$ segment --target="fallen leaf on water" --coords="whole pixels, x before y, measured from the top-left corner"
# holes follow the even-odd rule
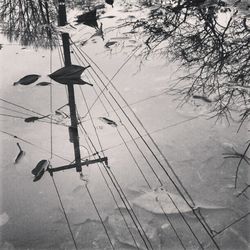
[[[117,43],[116,41],[109,41],[111,42],[107,42],[105,45],[105,47],[109,48],[111,46]]]
[[[41,75],[33,74],[29,74],[31,75],[27,75],[20,79],[16,82],[14,82],[13,86],[14,84],[14,86],[18,84],[23,85],[28,85],[33,83],[38,80],[38,79],[40,76]]]
[[[37,86],[46,86],[52,84],[49,82],[40,82],[35,85]]]
[[[116,122],[105,117],[99,117],[100,120],[107,124],[112,126],[113,127],[117,127],[117,123]]]
[[[30,172],[34,175],[34,177],[33,181],[35,182],[41,179],[41,178],[44,174],[46,170],[50,163],[48,160],[43,160],[39,161],[35,168]]]
[[[194,100],[195,99],[199,99],[204,101],[208,103],[209,103],[213,102],[205,96],[193,95]]]
[[[105,16],[101,17],[102,19],[107,18],[111,19],[112,18],[117,17],[113,15],[108,15],[110,16]]]
[[[83,71],[89,67],[91,66],[84,67],[77,65],[69,65],[71,66],[67,66],[63,67],[49,75],[50,78],[59,83],[64,84],[74,84],[83,85],[85,84],[93,86],[93,85],[84,81],[80,78]]]
[[[23,120],[28,123],[31,122],[35,122],[37,120],[45,118],[51,115],[47,115],[45,116],[39,117],[33,116],[35,117],[29,117],[25,119]]]

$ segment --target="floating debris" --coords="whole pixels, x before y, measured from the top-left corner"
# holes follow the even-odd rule
[[[98,28],[97,17],[97,10],[95,7],[95,9],[90,11],[86,13],[81,14],[83,15],[79,15],[75,18],[77,18],[76,22],[79,24],[83,24],[94,28]]]
[[[105,0],[105,2],[113,7],[114,0]]]
[[[104,46],[108,48],[111,48],[109,47],[117,43],[117,41],[110,41],[108,42],[104,45]]]
[[[0,215],[0,227],[4,225],[9,221],[9,217],[7,213],[5,211],[4,213]]]
[[[49,82],[40,82],[35,85],[37,86],[47,86],[52,84]]]
[[[105,117],[99,117],[100,120],[107,124],[112,126],[113,127],[117,127],[118,126],[116,122]]]
[[[14,162],[14,164],[17,164],[20,160],[25,154],[25,153],[21,148],[19,144],[20,143],[17,143],[18,149],[19,147],[19,152]]]
[[[35,182],[41,179],[47,169],[50,164],[51,163],[47,160],[41,160],[31,172],[34,176],[33,182]]]
[[[194,100],[195,99],[199,99],[204,101],[208,103],[211,103],[212,101],[206,97],[205,96],[193,95]]]
[[[84,67],[77,65],[71,65],[69,66],[65,66],[49,75],[50,78],[59,83],[64,84],[74,84],[83,85],[87,84],[88,85],[93,86],[93,85],[84,81],[80,78],[83,71],[89,67],[91,66]]]
[[[18,84],[23,85],[28,85],[33,83],[38,80],[39,77],[40,79],[40,75],[35,74],[31,74],[31,75],[24,76],[24,77],[20,79],[16,82],[14,82],[13,86],[14,84],[14,86]]]

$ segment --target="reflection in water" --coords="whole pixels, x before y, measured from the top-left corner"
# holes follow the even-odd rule
[[[197,8],[198,3],[194,1],[183,2],[179,1],[177,6],[173,6],[170,15],[157,14],[160,9],[152,10],[150,18],[157,18],[159,22],[162,17],[164,22],[169,18],[168,23],[164,29],[166,28],[166,37],[161,37],[165,31],[160,31],[158,36],[156,31],[158,28],[157,24],[152,27],[152,31],[149,32],[150,36],[147,42],[148,46],[152,48],[152,45],[160,43],[168,37],[172,44],[166,49],[176,60],[181,58],[184,66],[191,66],[196,68],[197,72],[191,72],[190,76],[195,78],[198,71],[198,73],[203,62],[204,71],[210,72],[210,68],[214,72],[214,64],[218,63],[218,69],[214,74],[219,80],[220,74],[224,71],[219,69],[224,67],[222,62],[227,60],[228,57],[224,56],[224,51],[220,52],[223,48],[227,52],[226,45],[223,46],[224,40],[220,41],[213,33],[213,28],[216,35],[220,27],[214,28],[218,25],[217,11],[209,13],[206,8],[205,11],[201,10],[207,19],[202,27],[202,20],[195,21],[196,15],[194,9],[189,13],[188,9]],[[190,232],[185,230],[183,222],[180,217],[176,217],[177,212],[164,211],[164,205],[166,202],[165,210],[170,208],[168,204],[170,198],[163,196],[167,194],[154,196],[155,192],[150,191],[145,195],[140,196],[131,202],[132,206],[124,211],[123,216],[129,219],[128,211],[135,210],[143,226],[148,235],[148,238],[152,243],[154,249],[164,249],[168,248],[175,249],[180,249],[180,244],[176,246],[178,235],[174,233],[173,227],[167,222],[165,217],[172,216],[170,221],[174,221],[176,229],[183,238],[186,249],[196,249],[197,244],[193,237]],[[29,3],[23,3],[27,8],[22,8],[23,14],[15,11],[15,18],[22,20],[20,28],[18,22],[13,23],[10,15],[5,15],[10,18],[9,21],[14,26],[9,30],[21,30],[15,34],[13,39],[20,39],[28,44],[34,42],[36,46],[41,46],[50,45],[50,41],[51,35],[47,23],[49,23],[49,14],[53,17],[53,13],[48,11],[48,8],[39,1],[36,9],[31,0]],[[120,213],[117,210],[105,218],[104,224],[110,232],[112,242],[115,242],[116,249],[134,249],[137,244],[141,249],[145,249],[140,236],[140,232],[135,224],[129,221],[128,225],[124,223]],[[110,245],[103,229],[103,225],[99,221],[93,220],[87,220],[75,230],[75,237],[82,248],[91,249],[96,248],[103,249]],[[205,225],[210,229],[208,225],[212,225],[211,233],[215,233],[214,229],[225,227],[237,218],[230,210],[227,214],[223,209],[223,213],[219,214],[216,207],[201,207],[203,210],[201,217],[207,224]],[[212,90],[217,87],[215,82],[212,86],[210,80],[211,75],[204,80],[202,75],[193,86],[189,94],[193,94],[194,99],[199,99],[209,103],[214,101],[211,96],[213,93],[206,90],[209,85]],[[196,231],[204,244],[208,244],[208,240],[206,234],[202,235],[202,228],[192,216],[187,218],[188,223]],[[39,27],[35,20],[34,16],[38,17],[33,13],[40,13],[39,19],[47,34],[47,40],[39,41],[40,34],[35,29]],[[41,202],[41,206],[35,206],[36,202],[30,206],[24,211],[30,211],[47,212],[45,204],[40,192],[38,198]],[[37,164],[36,174],[33,170],[34,177],[34,181],[38,180],[43,174],[45,165],[49,163],[44,159]],[[25,230],[24,234],[18,233],[18,235],[24,235],[25,240],[29,241],[38,231],[37,235],[41,236],[41,230],[37,225],[36,228],[40,230],[30,229],[35,231],[29,235],[29,229]],[[64,68],[63,77],[61,74],[57,75],[57,80],[62,83],[69,82],[69,77],[67,75],[69,68]],[[78,199],[76,203],[70,202],[71,213],[76,216],[78,221],[82,218],[75,213],[77,206],[82,200]],[[73,249],[74,245],[65,238],[61,249]],[[104,117],[99,119],[111,126],[117,127],[116,121]],[[32,116],[25,119],[26,122],[33,122],[48,116],[36,117]],[[219,239],[223,242],[220,244],[231,243],[230,239],[239,237],[229,237],[225,239]],[[38,214],[37,219],[31,216],[33,223],[39,225],[41,221]],[[56,114],[68,117],[63,111],[58,111],[66,105],[64,105],[56,111]],[[13,226],[9,231],[6,230],[7,239],[13,232]],[[226,26],[222,26],[220,22],[220,26],[224,28],[224,37],[228,37]],[[56,237],[55,235],[45,230],[47,234],[51,234],[49,241]],[[46,217],[45,223],[51,223],[51,217]],[[207,84],[200,92],[199,84]],[[160,209],[156,210],[155,203],[160,203]],[[22,219],[27,217],[21,217],[16,224],[22,224]],[[31,244],[36,245],[38,250],[39,245],[33,240]],[[77,70],[79,78],[83,69]],[[44,6],[44,13],[39,7],[39,3],[41,4],[42,10]],[[34,40],[24,40],[25,36]],[[245,248],[245,242],[243,242],[241,249]],[[230,23],[230,18],[225,20],[228,22],[227,27]],[[223,219],[224,224],[221,223],[222,215],[225,216]],[[151,23],[143,23],[145,26],[153,24]],[[239,239],[235,249],[239,248]],[[41,242],[46,237],[43,231],[44,238],[41,237]],[[58,241],[56,246],[52,249],[58,249]],[[50,84],[45,82],[39,86]],[[185,23],[189,17],[189,24]],[[42,186],[44,191],[45,186],[43,182]],[[27,190],[31,189],[28,183]],[[31,11],[27,6],[33,7]],[[29,33],[22,32],[27,29]],[[112,41],[111,43],[105,46],[112,46]],[[184,94],[189,88],[183,90]],[[180,208],[185,208],[181,203]],[[25,17],[30,15],[30,19]],[[223,89],[223,85],[218,87]],[[50,215],[50,213],[46,213],[46,216]],[[134,239],[130,236],[134,234]],[[219,103],[218,96],[216,101]],[[20,14],[23,17],[20,19]],[[194,35],[198,32],[199,35]],[[215,59],[219,60],[216,63]],[[192,212],[190,211],[182,211],[185,212]],[[218,43],[220,45],[214,46]],[[5,187],[9,186],[5,184]]]
[[[226,115],[226,117],[231,116],[231,111],[237,109],[242,113],[242,120],[246,119],[249,115],[248,102],[249,94],[250,64],[249,66],[250,39],[249,6],[242,5],[238,6],[241,1],[237,1],[234,6],[228,5],[226,1],[217,0],[213,1],[203,0],[194,0],[190,1],[186,0],[170,1],[156,1],[153,5],[151,0],[142,2],[151,3],[154,7],[151,8],[148,18],[139,20],[133,23],[135,28],[142,28],[147,37],[146,43],[148,48],[145,52],[146,57],[151,52],[159,53],[170,56],[172,60],[180,62],[189,71],[181,79],[182,86],[180,88],[180,82],[172,88],[173,92],[185,97],[185,101],[194,95],[211,99],[214,104],[214,110],[217,115]],[[192,83],[190,86],[190,79]]]
[[[49,48],[52,40],[52,46],[55,46],[55,41],[56,35],[51,28],[51,21],[54,21],[56,16],[55,12],[55,8],[52,1],[44,1],[46,2],[40,0],[36,1],[24,1],[22,0],[18,1],[16,0],[10,1],[5,0],[1,2],[0,14],[2,21],[3,19],[2,30],[3,34],[7,36],[10,41],[19,41],[24,46],[32,45],[36,47],[40,47]]]
[[[46,48],[55,47],[58,43],[58,32],[61,32],[54,24],[57,19],[57,4],[53,1],[44,1],[40,0],[36,1],[32,0],[28,1],[20,0],[9,1],[5,0],[0,2],[0,14],[2,21],[1,27],[3,35],[6,35],[10,42],[19,41],[24,46],[34,45],[34,47],[41,47]],[[98,27],[96,12],[97,9],[103,9],[104,7],[103,1],[73,1],[67,4],[67,8],[78,8],[84,10],[84,14],[78,16],[76,21],[90,26],[96,28],[97,32],[102,33],[99,35],[103,38],[103,34],[102,27]],[[95,12],[95,19],[87,17],[87,22],[86,17],[88,11],[90,13]]]

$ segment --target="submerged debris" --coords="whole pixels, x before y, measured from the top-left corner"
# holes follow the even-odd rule
[[[18,149],[19,147],[19,152],[14,162],[16,165],[18,163],[21,158],[25,155],[25,153],[21,148],[19,143],[17,143]]]
[[[91,84],[86,82],[81,79],[81,75],[85,69],[86,69],[91,66],[84,67],[77,65],[72,65],[68,66],[65,66],[49,75],[50,78],[59,83],[64,84],[74,84],[83,85],[88,84],[86,85],[94,86]]]
[[[116,122],[105,117],[99,117],[100,120],[107,124],[112,126],[113,127],[117,127],[118,126]]]
[[[31,74],[26,76],[25,76],[17,81],[18,82],[14,82],[13,86],[14,84],[14,86],[18,84],[23,85],[28,85],[33,83],[38,80],[39,77],[40,79],[40,75],[35,74]]]
[[[48,160],[41,160],[31,172],[34,176],[33,182],[35,182],[41,179],[48,167],[50,163]]]

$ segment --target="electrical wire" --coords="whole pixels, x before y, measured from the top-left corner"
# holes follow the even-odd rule
[[[0,130],[0,132],[5,134],[9,136],[24,142],[25,143],[37,148],[42,151],[49,153],[50,153],[50,150],[47,150],[39,146],[24,139],[23,139],[20,137],[5,131]],[[72,162],[71,161],[57,154],[53,153],[53,156],[57,156],[56,157],[66,161],[68,162]]]
[[[97,163],[99,171],[101,174],[102,178],[103,178],[106,185],[117,207],[119,212],[122,217],[126,227],[131,236],[134,243],[138,250],[139,250],[138,244],[137,243],[132,233],[124,216],[120,208],[113,192],[103,172],[101,168],[99,163]],[[90,153],[91,151],[92,156],[94,156],[98,155],[98,154],[97,150],[96,153],[93,153],[93,151],[90,146],[85,136],[85,140],[89,148]],[[82,127],[80,125],[80,129],[83,134],[84,132],[84,131]],[[91,140],[87,134],[88,139],[91,141]],[[104,166],[105,168],[107,167],[105,166]]]
[[[143,141],[150,151],[163,170],[166,174],[170,180],[184,200],[192,209],[194,214],[210,237],[218,250],[219,248],[218,244],[214,241],[214,240],[204,224],[199,217],[195,212],[193,208],[194,204],[194,203],[191,197],[176,174],[166,158],[161,151],[158,146],[149,134],[139,119],[126,101],[121,95],[120,93],[113,84],[93,61],[92,59],[88,57],[85,52],[81,52],[83,53],[90,59],[101,72],[109,82],[125,103],[129,108],[136,118],[137,120],[145,131],[147,135],[153,143],[156,148],[165,161],[184,191],[188,196],[193,205],[190,205],[186,198],[182,193],[181,191],[172,178],[166,170],[155,154],[147,143],[142,137],[140,133],[131,121],[130,119],[124,111],[121,106],[114,97],[109,90],[108,92],[129,121]],[[108,86],[104,84],[105,88]]]
[[[107,229],[104,223],[97,207],[93,198],[87,185],[87,183],[85,186],[89,196],[96,211],[104,229],[109,241],[112,248],[113,249],[115,249],[110,237]]]
[[[154,170],[149,162],[148,161],[143,152],[142,152],[137,144],[138,143],[135,143],[138,149],[142,154],[146,160],[149,165],[150,166],[151,166],[151,169],[157,178],[161,186],[163,184]],[[113,109],[114,113],[115,112],[119,119],[120,119],[119,115],[117,113],[114,109],[109,101],[110,100],[107,100],[107,97],[106,99],[108,102]],[[190,224],[188,224],[188,228],[191,229],[191,232],[194,233],[192,229],[189,225]],[[127,129],[127,131],[131,137],[132,138],[133,138],[129,131]],[[189,223],[185,220],[185,216],[184,218],[184,222],[186,223]],[[99,76],[97,74],[97,77],[101,80]],[[106,97],[105,94],[106,93],[103,93],[104,97]],[[179,239],[181,238],[177,236],[178,240]],[[174,228],[174,232],[176,233],[176,231]],[[198,242],[200,245],[199,239]],[[90,113],[89,111],[88,115]],[[124,126],[125,128],[127,127],[125,126]],[[144,174],[143,176],[145,177]],[[183,246],[182,242],[181,243]]]
[[[120,190],[117,185],[118,181],[117,183],[116,177],[111,175],[104,164],[102,162],[102,164],[112,183],[117,192],[125,207],[136,228],[146,247],[148,250],[148,244],[146,240],[144,238],[141,232],[141,229],[146,239],[148,239],[146,234],[145,233],[145,232],[141,226],[141,225],[136,215],[134,213],[134,215],[132,214],[133,210],[130,204],[125,202],[127,199],[124,193],[122,194],[121,190],[122,191],[121,187]],[[80,122],[80,125],[90,142],[98,157],[99,158],[100,158],[99,154],[96,149],[92,141],[88,135],[86,130],[84,128]],[[139,226],[137,224],[138,222]],[[149,239],[148,241],[150,242]],[[140,230],[139,228],[140,226]]]
[[[142,154],[151,168],[151,169],[157,178],[161,186],[163,185],[163,184],[154,170],[151,165],[148,161],[144,154],[141,150],[136,142],[134,141],[138,149]],[[191,232],[194,236],[201,247],[203,247],[202,246],[199,240],[196,236],[194,232],[185,218],[181,213],[181,215],[185,223],[188,227]],[[173,229],[176,235],[182,246],[185,249],[184,245],[176,231],[174,227]],[[113,109],[114,113],[115,112],[119,119],[120,119],[119,115],[117,113],[114,109],[111,103],[107,99],[105,95],[105,93],[103,93],[104,96],[110,105]],[[144,179],[149,186],[151,188],[147,180],[141,170],[139,166],[138,167],[141,173],[144,178]],[[130,133],[127,129],[126,126],[123,125],[126,129],[132,139],[133,139],[132,135]],[[136,160],[135,159],[131,153],[131,152],[127,146],[127,148],[128,150],[134,160]],[[168,217],[164,210],[163,211],[163,212],[168,220],[169,221]],[[124,140],[120,133],[119,132],[120,137]],[[171,226],[174,226],[172,225],[174,224],[170,223]],[[94,128],[96,127],[93,124]],[[87,113],[90,114],[90,113],[91,112]],[[178,211],[180,211],[179,209]],[[88,110],[89,112],[89,109]],[[91,119],[92,121],[92,118]]]
[[[76,250],[78,250],[78,249],[75,238],[74,237],[71,227],[69,222],[68,217],[65,210],[60,194],[57,186],[54,179],[53,174],[51,171],[50,173],[53,183],[57,196],[61,206],[65,219],[66,220],[69,231],[72,238],[72,240],[74,244]]]

